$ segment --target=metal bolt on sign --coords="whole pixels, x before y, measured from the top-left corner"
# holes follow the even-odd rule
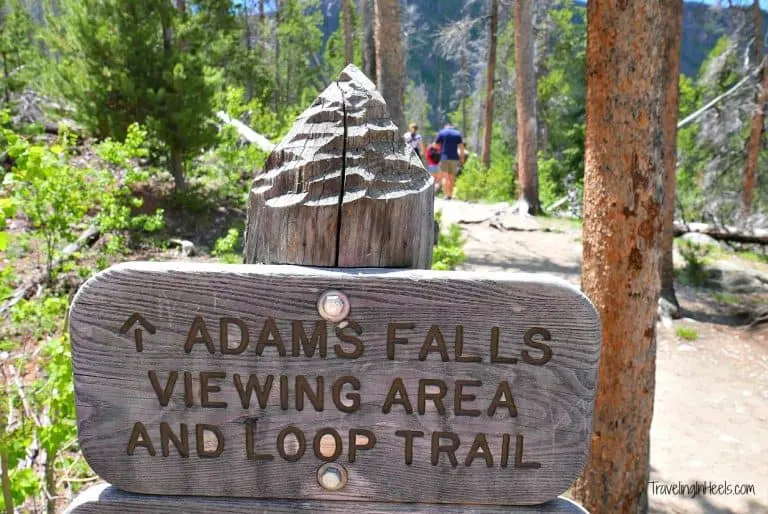
[[[323,293],[320,297],[317,304],[318,312],[323,319],[333,322],[340,322],[348,317],[350,310],[350,304],[349,300],[345,294],[334,290],[330,290]]]
[[[347,482],[348,476],[346,469],[341,465],[334,462],[330,462],[322,465],[317,471],[318,482],[323,488],[329,491],[338,491],[344,488]]]

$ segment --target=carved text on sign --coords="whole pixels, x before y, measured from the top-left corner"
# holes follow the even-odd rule
[[[282,410],[311,408],[319,412],[329,407],[348,414],[358,411],[363,401],[361,380],[354,376],[343,376],[331,381],[322,376],[253,374],[247,376],[223,371],[198,371],[173,370],[166,372],[149,370],[147,375],[160,407],[166,407],[175,396],[179,396],[186,407],[227,408],[229,403],[215,397],[225,385],[236,390],[242,410],[265,409],[271,404],[278,404]],[[301,320],[280,321],[267,317],[254,332],[243,319],[228,316],[219,318],[217,326],[219,336],[215,342],[203,316],[197,315],[193,320],[183,345],[183,352],[205,351],[211,354],[240,355],[250,348],[257,357],[270,350],[281,358],[327,358],[329,345],[328,322],[316,320],[310,336]],[[464,355],[464,326],[452,326],[453,342],[445,337],[446,328],[434,323],[421,334],[414,323],[392,322],[387,325],[386,353],[389,360],[406,356],[423,361],[430,359],[454,362],[544,365],[553,357],[552,348],[545,343],[553,338],[548,329],[538,327],[528,328],[514,356],[502,355],[500,327],[490,328],[487,355]],[[381,407],[383,415],[398,410],[406,414],[424,415],[428,412],[454,416],[518,416],[509,381],[498,382],[491,399],[477,399],[477,391],[483,385],[481,380],[463,380],[447,381],[437,377],[419,379],[417,387],[409,392],[402,378],[394,377]],[[218,458],[227,446],[221,431],[212,424],[197,424],[191,428],[182,422],[177,429],[162,422],[153,438],[144,423],[136,421],[127,444],[127,455],[134,455],[138,448],[144,448],[150,456],[158,455],[154,441],[160,441],[161,456],[169,457],[171,444],[181,458],[190,458],[190,432],[194,438],[197,458]],[[491,439],[496,451],[492,452],[488,434],[478,433],[469,445],[463,464],[469,467],[479,457],[487,467],[508,467],[512,435],[505,433]],[[357,321],[347,320],[334,329],[336,342],[332,344],[334,356],[344,359],[356,359],[363,355],[365,347],[364,329]],[[275,441],[276,452],[284,461],[295,462],[305,455],[307,437],[301,429],[289,425],[279,432]],[[437,466],[443,453],[453,467],[460,465],[456,455],[462,444],[458,435],[449,431],[437,431],[431,434],[430,462]],[[343,450],[342,436],[334,428],[323,428],[312,438],[315,457],[328,463],[339,457]],[[358,450],[370,450],[375,446],[376,436],[372,431],[361,428],[349,429],[349,461],[354,463]],[[257,422],[254,418],[244,424],[244,442],[248,460],[273,460],[274,454],[253,452]],[[411,465],[413,460],[413,439],[426,436],[423,431],[395,430],[395,436],[403,439],[404,464]],[[514,467],[539,469],[539,462],[523,462],[524,436],[517,434],[512,445]],[[333,438],[335,451],[329,458],[320,452],[320,440],[325,434]],[[294,453],[286,449],[285,438],[291,434],[299,443]],[[205,448],[205,435],[216,440],[214,449]],[[135,319],[148,321],[135,312],[124,325]],[[365,444],[357,445],[358,435],[366,436]]]

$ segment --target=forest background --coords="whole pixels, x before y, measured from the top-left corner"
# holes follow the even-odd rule
[[[581,217],[584,173],[586,52],[586,5],[570,0],[533,1],[529,17],[517,19],[510,0],[405,0],[377,13],[372,0],[347,1],[329,0],[0,0],[0,248],[3,265],[0,274],[3,324],[0,333],[0,448],[1,508],[56,512],[93,476],[77,450],[68,339],[64,319],[73,292],[88,277],[117,260],[170,257],[177,247],[187,256],[231,262],[240,261],[245,203],[251,178],[261,168],[270,146],[286,134],[295,119],[350,61],[358,65],[380,86],[402,133],[413,120],[428,141],[449,117],[463,132],[471,155],[457,184],[457,197],[470,201],[513,202],[522,196],[531,212]],[[762,117],[753,163],[748,150],[759,110],[767,16],[749,2],[683,3],[677,150],[676,218],[745,233],[767,227],[768,183],[753,177],[766,165]],[[533,86],[530,106],[536,120],[532,162],[524,164],[535,187],[529,191],[519,181],[518,86],[522,78]],[[376,52],[377,16],[400,35],[403,73],[391,73]],[[436,269],[452,269],[464,259],[458,227],[443,227],[433,261]],[[521,69],[515,34],[521,20],[530,30],[530,66]],[[232,119],[243,123],[268,140],[253,139]]]

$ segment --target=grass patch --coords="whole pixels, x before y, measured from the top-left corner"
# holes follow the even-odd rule
[[[543,227],[551,229],[562,229],[581,230],[583,226],[583,220],[579,218],[559,217],[555,216],[544,215],[536,217],[536,219],[540,224]]]
[[[676,335],[681,339],[688,341],[696,341],[699,337],[698,331],[692,328],[688,327],[676,327]]]
[[[768,264],[768,254],[758,252],[750,250],[737,250],[736,255],[741,258],[750,261],[758,263]]]
[[[738,305],[741,303],[739,297],[733,294],[725,292],[713,292],[713,298],[718,302],[722,304],[729,305]]]

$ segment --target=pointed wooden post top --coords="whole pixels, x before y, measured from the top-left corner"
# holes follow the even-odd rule
[[[389,267],[426,268],[430,267],[433,242],[433,180],[414,151],[406,145],[390,117],[384,100],[371,81],[354,65],[348,65],[341,73],[296,120],[291,130],[268,157],[263,171],[255,177],[249,196],[245,246],[245,263],[291,264],[336,267]]]

